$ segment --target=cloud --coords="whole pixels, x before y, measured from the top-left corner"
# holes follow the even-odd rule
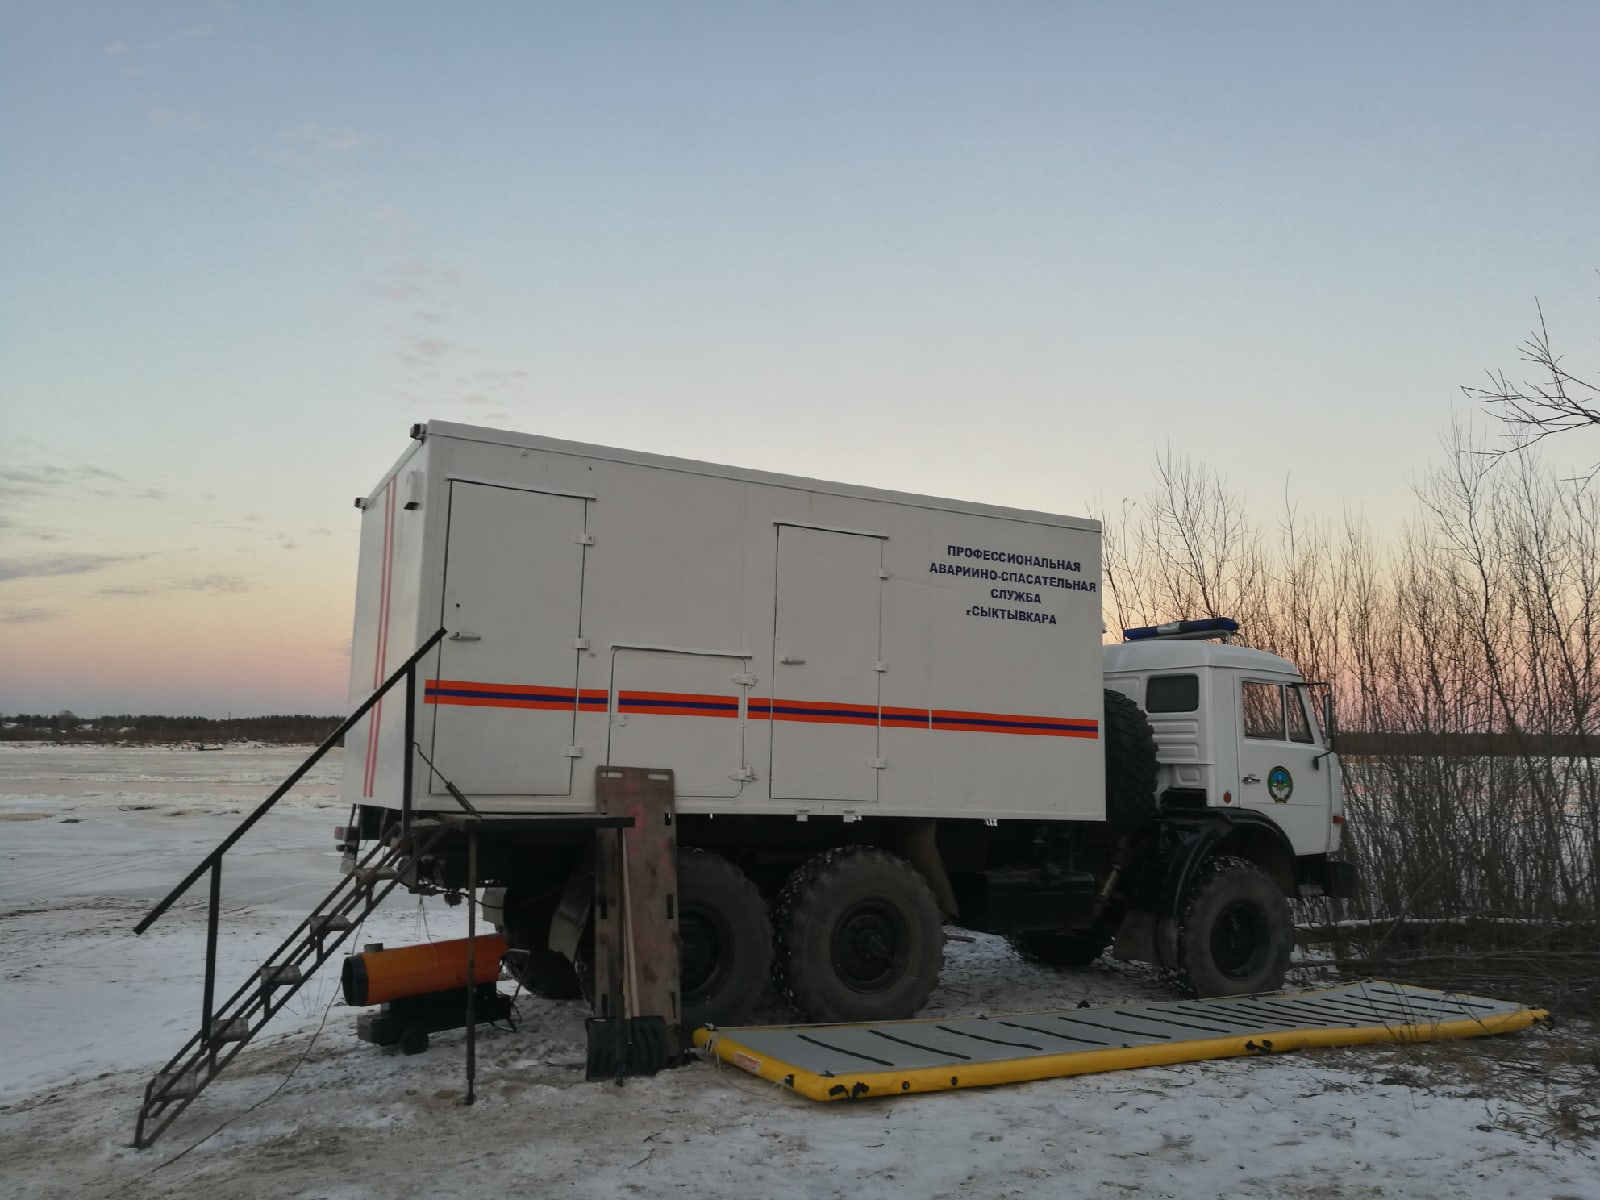
[[[309,531],[312,536],[325,537],[332,537],[332,531],[328,528],[323,526],[319,526]]]
[[[447,288],[458,287],[467,283],[470,279],[465,272],[447,263],[427,260],[408,260],[397,264],[388,271],[385,276],[374,283],[372,289],[375,294],[383,298],[399,301],[411,301]]]
[[[0,623],[9,624],[23,624],[40,622],[50,620],[59,615],[61,610],[31,607],[27,608],[11,608],[0,610]]]
[[[348,128],[329,128],[311,125],[282,134],[282,140],[293,145],[304,146],[330,153],[342,153],[356,148],[364,144],[364,138]]]
[[[154,487],[142,488],[122,475],[88,464],[61,465],[8,463],[0,466],[0,499],[18,502],[83,494],[106,498],[128,498],[150,500],[165,500],[168,494]]]
[[[432,371],[446,358],[460,354],[471,354],[469,350],[448,339],[429,335],[418,335],[410,338],[402,349],[394,356],[407,366]]]
[[[135,599],[177,592],[192,592],[219,595],[233,595],[254,591],[257,585],[241,576],[223,573],[211,573],[202,575],[169,577],[146,584],[115,585],[99,589],[91,594],[93,598],[107,600]]]
[[[72,466],[42,466],[0,465],[0,498],[27,499],[56,494],[64,490],[86,490],[101,496],[117,495],[130,486],[126,479],[110,471],[84,464]]]
[[[65,554],[24,559],[0,559],[0,581],[92,573],[117,564],[138,561],[147,555]]]
[[[359,147],[363,144],[363,139],[351,131],[340,131],[322,135],[318,143],[323,150],[334,153],[339,153]]]
[[[107,57],[114,57],[126,55],[131,53],[131,46],[127,43],[119,39],[110,43],[104,47],[103,52]]]
[[[212,573],[206,575],[185,577],[168,581],[167,586],[173,590],[220,594],[238,594],[254,590],[254,584],[240,576],[221,573]]]

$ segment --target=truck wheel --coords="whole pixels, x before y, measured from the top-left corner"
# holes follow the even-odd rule
[[[1131,832],[1155,812],[1155,796],[1157,784],[1157,752],[1153,731],[1145,714],[1133,700],[1120,692],[1106,688],[1104,692],[1104,718],[1103,735],[1106,781],[1106,823],[1110,834],[1117,838]]]
[[[512,953],[506,956],[505,965],[512,978],[532,994],[551,999],[571,999],[580,996],[579,980],[572,963],[548,946],[551,921],[562,897],[560,889],[539,892],[523,889],[506,889],[499,918],[495,923],[505,936]]]
[[[758,889],[738,867],[720,856],[698,849],[680,848],[678,863],[678,901],[680,952],[680,1005],[684,1034],[705,1025],[737,1025],[747,1019],[764,992],[772,970],[774,933]],[[593,1006],[595,998],[594,938],[592,924],[585,929],[572,963],[584,1000]]]
[[[1110,943],[1109,939],[1093,933],[1073,933],[1050,931],[1030,931],[1008,934],[1007,941],[1018,954],[1025,959],[1054,967],[1084,967],[1097,960]]]
[[[678,861],[679,927],[681,945],[680,998],[685,1033],[703,1025],[734,1025],[746,1020],[761,998],[770,976],[773,957],[773,930],[757,887],[737,866],[718,855],[703,850],[680,848]]]
[[[1178,931],[1177,946],[1178,967],[1186,988],[1196,996],[1226,996],[1272,991],[1280,988],[1286,975],[1293,942],[1293,924],[1289,904],[1274,879],[1254,863],[1236,857],[1219,856],[1205,861],[1191,889]]]
[[[778,902],[778,965],[786,997],[807,1019],[824,1022],[888,1020],[912,1017],[924,1004],[937,982],[943,955],[942,918],[936,900],[924,879],[906,860],[879,849],[855,846],[832,849],[810,860],[790,877]]]

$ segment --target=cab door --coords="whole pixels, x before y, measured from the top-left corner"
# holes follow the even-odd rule
[[[1245,678],[1237,685],[1238,723],[1239,804],[1258,811],[1272,819],[1288,837],[1298,855],[1328,852],[1331,826],[1331,790],[1334,774],[1324,746],[1319,744],[1302,684],[1273,680]]]

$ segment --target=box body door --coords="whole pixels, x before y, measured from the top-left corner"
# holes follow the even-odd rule
[[[880,631],[882,540],[876,537],[782,525],[778,526],[771,744],[771,794],[773,798],[869,802],[877,799]],[[762,715],[756,705],[751,717]]]
[[[673,770],[678,797],[732,798],[740,794],[747,774],[744,761],[744,686],[739,681],[748,675],[749,665],[745,658],[721,655],[620,648],[614,652],[610,702],[611,716],[607,764],[615,766]]]
[[[426,681],[425,700],[434,710],[434,760],[441,772],[468,795],[570,795],[576,708],[577,639],[580,635],[586,501],[582,499],[452,480],[441,623],[452,632],[442,644],[437,677]],[[429,772],[429,792],[445,795],[443,784]]]

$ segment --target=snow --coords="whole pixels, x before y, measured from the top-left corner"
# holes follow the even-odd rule
[[[1485,1042],[1324,1052],[1212,1062],[857,1104],[816,1105],[738,1071],[703,1063],[620,1085],[583,1082],[583,1009],[521,996],[517,1032],[491,1028],[480,1036],[476,1105],[464,1108],[462,1034],[443,1034],[418,1058],[390,1056],[354,1037],[354,1012],[338,1003],[336,970],[326,967],[149,1152],[127,1147],[146,1079],[186,1037],[196,1019],[203,967],[204,882],[142,938],[130,933],[136,920],[298,762],[304,751],[256,748],[204,753],[168,748],[0,747],[0,1178],[4,1196],[473,1197],[502,1193],[533,1196],[890,1197],[1117,1195],[1160,1197],[1600,1197],[1600,1175],[1589,1144],[1552,1137],[1550,1116],[1522,1081],[1571,1048],[1570,1035],[1543,1031]],[[226,859],[222,982],[241,979],[337,879],[330,827],[340,823],[336,756],[314,771]],[[1139,967],[1107,961],[1081,971],[1056,973],[1020,962],[994,937],[949,943],[945,973],[928,1015],[970,1015],[1167,997],[1159,980]],[[464,932],[465,911],[397,894],[355,938],[397,944]],[[1465,1045],[1475,1072],[1454,1070]]]

